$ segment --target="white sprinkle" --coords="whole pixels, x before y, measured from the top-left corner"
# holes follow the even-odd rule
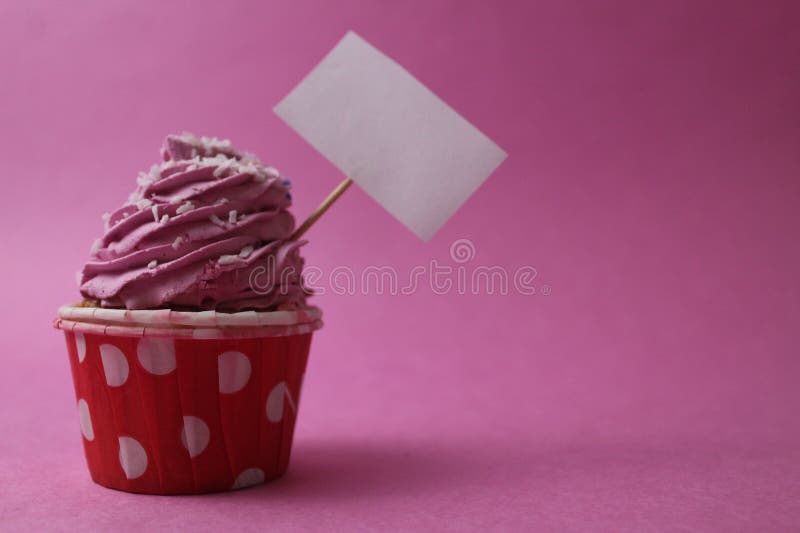
[[[104,214],[100,216],[104,223],[104,231],[108,231],[110,227],[110,222],[111,214],[109,213],[104,213]]]
[[[196,164],[191,164],[186,167],[185,171],[187,171],[187,172],[196,170],[198,168]]]
[[[230,167],[230,160],[226,160],[220,164],[219,165],[213,172],[213,176],[218,178],[222,176]]]
[[[173,243],[172,246],[173,249],[177,249],[183,244],[184,240],[182,236],[178,236]]]
[[[199,155],[197,149],[193,148],[191,152],[191,156],[193,157],[197,157]]]
[[[215,205],[220,205],[224,204],[228,202],[228,199],[223,197],[221,198],[219,198],[215,203]]]
[[[237,211],[235,210],[230,210],[228,214],[228,222],[231,224],[235,224],[237,219]]]
[[[226,139],[222,140],[215,137],[202,136],[198,139],[197,137],[191,136],[191,143],[203,146],[220,149],[221,148],[226,148],[230,147],[230,141]]]
[[[138,175],[136,180],[138,185],[144,187],[148,185],[153,181],[150,176],[142,172],[141,171]]]
[[[154,219],[157,223],[159,221],[158,206],[153,204],[152,209],[151,208],[154,218]]]
[[[158,264],[157,260],[153,259],[155,260],[150,261],[147,266],[148,269],[155,269]]]
[[[151,200],[142,198],[144,199],[137,200],[136,205],[139,210],[143,210],[151,206],[152,205],[152,201]]]
[[[101,249],[102,245],[102,240],[98,237],[93,243],[90,251],[91,255],[96,255],[99,250]]]
[[[161,217],[160,222],[162,224],[164,224],[169,221],[169,214],[165,214]]]
[[[225,223],[215,214],[212,214],[209,218],[210,221],[214,224],[221,227],[225,227]]]
[[[264,169],[264,171],[267,176],[275,178],[281,177],[279,172],[276,168],[272,167],[268,167]]]
[[[241,163],[239,166],[239,172],[244,173],[250,174],[254,176],[259,173],[259,169],[251,161],[246,163]]]
[[[239,260],[239,256],[235,255],[222,255],[218,261],[219,266],[220,265],[226,265],[231,264]]]
[[[254,250],[254,246],[247,246],[243,248],[242,249],[239,254],[239,257],[244,259],[250,256]]]
[[[161,178],[161,174],[159,165],[155,164],[153,164],[149,172],[150,176],[152,177],[153,181],[157,181]]]
[[[190,211],[194,209],[195,207],[192,202],[185,202],[176,209],[176,215],[179,215]]]

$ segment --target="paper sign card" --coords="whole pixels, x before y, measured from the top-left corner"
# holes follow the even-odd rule
[[[274,110],[289,125],[392,214],[422,239],[427,241],[442,226],[505,158],[506,153],[398,64],[354,33],[349,31],[336,46]]]

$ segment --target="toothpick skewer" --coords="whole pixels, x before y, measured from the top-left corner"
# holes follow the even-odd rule
[[[345,178],[329,195],[320,205],[295,231],[289,239],[293,241],[299,239],[328,209],[347,189],[353,182],[350,178]]]

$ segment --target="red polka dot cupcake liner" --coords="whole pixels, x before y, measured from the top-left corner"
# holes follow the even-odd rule
[[[281,476],[288,467],[301,390],[313,331],[322,326],[320,310],[315,308],[293,311],[228,313],[157,310],[139,311],[63,306],[54,325],[65,332],[87,465],[93,480],[100,485],[129,492],[153,494],[196,494],[245,488]]]

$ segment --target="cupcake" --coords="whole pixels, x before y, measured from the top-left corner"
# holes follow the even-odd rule
[[[273,168],[263,166],[255,156],[235,150],[228,141],[185,134],[167,136],[161,151],[162,161],[138,176],[136,189],[121,207],[103,216],[105,231],[94,243],[79,278],[82,303],[61,307],[54,325],[65,332],[87,465],[94,482],[125,491],[156,494],[202,493],[242,488],[282,475],[287,469],[312,332],[321,326],[321,311],[306,304],[308,293],[302,282],[302,241],[290,240],[295,223],[291,212],[290,183]]]

